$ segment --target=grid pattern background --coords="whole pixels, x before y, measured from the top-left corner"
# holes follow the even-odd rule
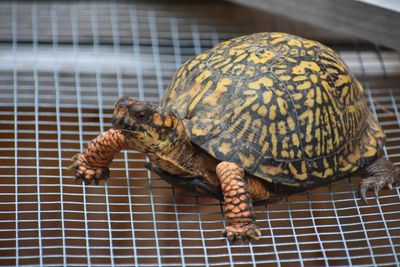
[[[356,195],[359,179],[345,179],[328,186],[290,197],[278,204],[257,206],[256,215],[263,237],[249,245],[229,245],[221,235],[224,224],[220,202],[173,188],[143,167],[145,156],[134,151],[122,151],[110,166],[112,179],[98,186],[82,186],[66,169],[72,156],[81,150],[90,139],[110,127],[113,103],[118,96],[127,95],[157,102],[168,85],[174,72],[184,61],[224,40],[248,33],[266,31],[284,31],[321,41],[337,50],[365,87],[370,107],[379,120],[388,138],[385,154],[394,163],[400,164],[400,55],[394,51],[332,32],[328,32],[281,17],[221,2],[138,1],[120,2],[0,2],[0,265],[131,266],[342,266],[400,266],[400,189],[383,190],[378,199],[369,194],[369,205],[362,204]]]

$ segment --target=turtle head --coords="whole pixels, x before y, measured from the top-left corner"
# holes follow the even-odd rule
[[[172,110],[168,110],[157,105],[132,98],[122,97],[115,102],[115,108],[112,120],[113,127],[121,130],[126,133],[126,135],[134,145],[136,150],[146,153],[160,152],[172,146],[177,144],[181,134],[184,134],[184,126]]]

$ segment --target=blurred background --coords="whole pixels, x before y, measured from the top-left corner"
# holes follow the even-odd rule
[[[365,87],[369,106],[388,136],[385,154],[393,163],[400,164],[400,26],[399,7],[389,1],[280,1],[267,0],[263,1],[151,1],[1,1],[0,8],[0,265],[85,266],[391,266],[400,266],[400,206],[399,189],[382,191],[377,199],[369,194],[369,205],[363,204],[356,195],[359,179],[345,179],[325,187],[290,197],[277,204],[257,206],[256,218],[264,236],[249,245],[230,245],[220,236],[224,225],[221,202],[174,188],[144,168],[145,156],[134,151],[124,151],[117,156],[111,166],[112,179],[98,186],[82,186],[66,169],[72,156],[82,150],[88,141],[111,126],[113,103],[118,96],[125,95],[158,102],[176,70],[183,62],[225,40],[245,34],[269,31],[287,32],[320,41],[338,52]]]

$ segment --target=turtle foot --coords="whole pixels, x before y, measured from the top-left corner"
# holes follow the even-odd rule
[[[261,231],[260,231],[258,226],[253,222],[249,223],[241,224],[236,224],[228,226],[227,226],[223,232],[223,236],[227,238],[230,244],[241,244],[246,243],[252,240],[258,240],[261,235]]]
[[[93,180],[96,185],[99,184],[99,181],[104,179],[104,180],[109,178],[109,168],[107,167],[92,167],[87,164],[82,156],[82,154],[77,154],[71,159],[74,163],[66,169],[74,171],[76,179],[76,180],[80,180],[84,181],[86,185],[87,185],[91,184]]]

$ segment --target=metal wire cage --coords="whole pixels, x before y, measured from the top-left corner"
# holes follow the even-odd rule
[[[386,156],[394,163],[400,162],[400,57],[397,52],[332,32],[328,32],[275,15],[263,13],[222,2],[137,1],[123,2],[0,2],[0,265],[129,266],[318,266],[325,265],[400,266],[400,218],[399,189],[381,191],[379,198],[369,197],[369,205],[362,204],[356,194],[359,179],[344,179],[329,186],[293,196],[275,205],[261,205],[256,208],[256,217],[263,234],[261,239],[248,245],[229,245],[221,235],[224,224],[220,202],[174,188],[144,168],[145,156],[134,151],[124,151],[117,156],[111,166],[112,179],[99,186],[82,186],[65,168],[74,154],[82,150],[88,141],[110,126],[114,100],[119,96],[125,95],[158,102],[175,71],[184,61],[224,40],[248,33],[266,31],[283,31],[318,40],[334,48],[343,58],[365,87],[370,107],[387,134]]]

